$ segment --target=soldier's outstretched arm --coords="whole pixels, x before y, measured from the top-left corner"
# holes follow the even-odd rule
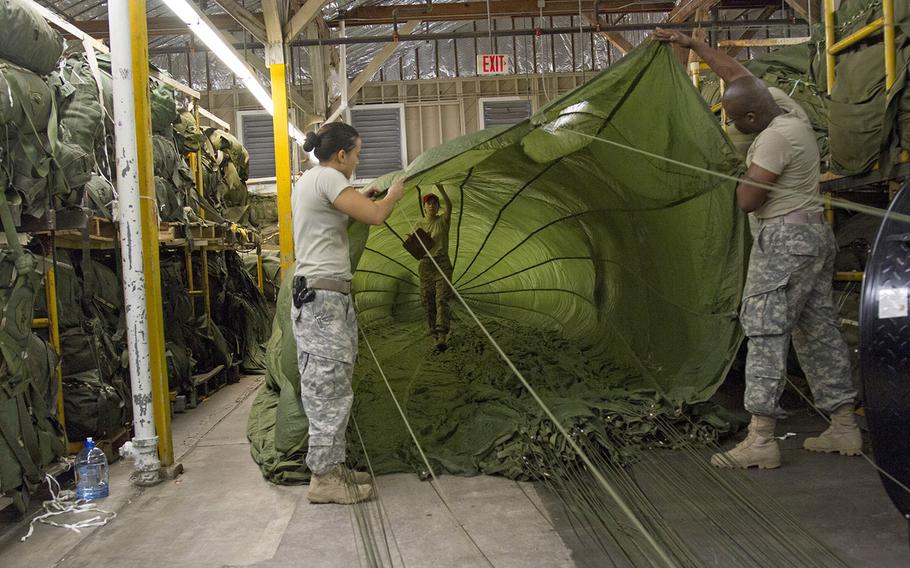
[[[439,190],[443,200],[445,208],[445,217],[450,220],[452,212],[452,203],[447,193],[443,184],[437,184],[436,186],[438,190]]]
[[[656,40],[675,44],[681,47],[691,49],[722,79],[728,83],[751,74],[739,61],[727,54],[676,30],[665,30],[657,27],[652,36]]]
[[[336,197],[333,206],[340,211],[361,222],[372,225],[382,224],[389,216],[402,195],[404,178],[400,178],[393,183],[383,199],[375,201],[351,187],[345,189]]]

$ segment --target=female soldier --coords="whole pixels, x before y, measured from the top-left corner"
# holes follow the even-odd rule
[[[377,226],[385,221],[402,195],[403,180],[396,181],[383,199],[374,201],[375,188],[361,193],[352,188],[349,180],[358,164],[362,143],[357,131],[350,124],[327,123],[316,133],[308,133],[303,149],[314,152],[320,163],[303,174],[295,184],[292,193],[293,232],[296,258],[293,286],[292,324],[296,341],[303,407],[309,421],[309,444],[306,462],[312,474],[308,495],[309,502],[350,504],[369,498],[371,491],[368,474],[350,471],[345,465],[345,432],[353,402],[352,377],[358,339],[353,300],[350,294],[352,277],[347,229],[350,219]]]

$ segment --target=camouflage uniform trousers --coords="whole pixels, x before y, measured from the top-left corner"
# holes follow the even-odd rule
[[[837,314],[832,297],[833,268],[836,245],[832,229],[826,224],[764,224],[754,241],[740,315],[741,324],[749,342],[746,369],[745,409],[755,415],[785,417],[778,402],[785,386],[786,363],[791,339],[818,408],[829,412],[842,404],[855,401],[856,393],[852,380],[847,346],[839,331]]]
[[[449,304],[453,294],[450,287],[430,258],[425,258],[419,261],[419,272],[421,300],[426,313],[428,326],[431,333],[448,333],[450,326],[451,312]],[[452,280],[453,268],[447,255],[435,257],[436,261],[450,282]]]
[[[352,376],[358,341],[357,326],[352,296],[337,292],[317,289],[315,299],[298,308],[291,306],[292,325],[297,347],[298,367],[300,372],[302,405],[309,422],[309,436],[306,463],[311,472],[320,475],[330,471],[336,464],[343,463],[346,457],[345,434],[353,402]]]

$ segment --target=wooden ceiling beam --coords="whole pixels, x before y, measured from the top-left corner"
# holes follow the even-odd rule
[[[736,41],[740,41],[752,39],[762,28],[750,28],[742,32]],[[778,8],[777,6],[773,6],[764,9],[757,19],[763,19],[771,17]],[[735,58],[743,48],[742,46],[732,46],[727,48],[727,54]]]
[[[668,22],[675,23],[682,23],[692,18],[698,10],[708,11],[716,5],[720,3],[720,0],[683,0],[677,7],[673,9],[668,17]]]
[[[165,16],[147,18],[148,32],[149,36],[183,35],[189,32],[186,23],[178,17]],[[84,32],[96,38],[101,38],[109,36],[108,22],[106,19],[86,20],[74,22],[74,24]],[[217,30],[224,31],[243,31],[243,27],[230,14],[217,14],[206,17]]]
[[[343,18],[347,26],[355,26],[379,24],[403,23],[407,20],[419,19],[428,22],[486,20],[488,4],[484,1],[466,1],[468,2],[434,3],[429,8],[426,4],[361,6],[340,14],[337,18],[326,21],[330,26],[337,27]],[[627,0],[601,0],[596,2],[599,14],[616,13],[651,12],[655,13],[668,12],[674,8],[675,1],[653,0],[645,2],[631,2]],[[541,11],[536,0],[496,0],[489,3],[491,17],[538,17]],[[542,12],[545,17],[579,15],[579,0],[547,0]],[[581,13],[594,15],[595,0],[581,0]]]
[[[486,20],[487,16],[487,5],[485,1],[471,0],[464,2],[440,3],[428,8],[426,4],[361,6],[327,22],[330,27],[337,27],[343,17],[348,27],[376,24],[390,24],[397,21],[401,26],[408,20],[418,19],[425,22]],[[627,0],[598,0],[598,14],[641,13],[672,13],[677,18],[685,16],[681,21],[689,20],[698,7],[718,5],[722,8],[760,8],[781,4],[779,0],[688,0],[678,8],[673,0],[653,0],[638,2]],[[492,17],[538,17],[540,13],[536,0],[495,0],[490,3]],[[292,38],[303,28],[299,23],[312,21],[326,0],[307,0],[296,12],[285,27],[285,40]],[[147,18],[149,36],[165,36],[186,34],[186,26],[179,18],[168,16]],[[579,0],[548,0],[542,12],[544,16],[573,16],[579,14]],[[238,13],[230,14],[216,14],[207,17],[220,31],[240,31],[245,29],[235,16],[246,18]],[[97,38],[106,38],[109,32],[106,19],[75,21],[77,27]],[[582,13],[593,16],[595,0],[582,0]],[[248,13],[252,27],[257,27],[262,20],[262,13]],[[221,5],[237,4],[236,0],[214,0]]]
[[[212,0],[219,6],[241,26],[247,31],[254,36],[255,39],[265,45],[267,42],[267,35],[263,18],[261,14],[254,14],[245,8],[235,0]]]
[[[347,90],[347,94],[348,100],[343,102],[346,104],[353,100],[361,89],[365,86],[381,68],[384,63],[394,54],[401,44],[401,42],[392,42],[390,43],[385,43],[381,49],[372,59],[368,64],[350,83]],[[405,35],[412,33],[420,24],[420,20],[412,20],[404,23],[398,32]],[[341,109],[342,101],[338,99],[334,101],[329,110],[329,115],[333,116]]]
[[[287,24],[284,31],[284,38],[286,42],[290,42],[312,21],[321,14],[322,8],[327,4],[329,0],[307,0],[293,15]]]
[[[600,31],[599,34],[613,45],[624,55],[631,51],[634,47],[620,32]],[[595,18],[593,14],[587,14],[585,17],[588,23],[593,26],[604,25],[600,20],[600,18]],[[608,21],[606,25],[610,25]]]

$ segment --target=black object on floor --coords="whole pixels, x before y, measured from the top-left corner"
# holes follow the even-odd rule
[[[910,215],[910,183],[906,183],[892,203],[879,231],[865,274],[860,312],[860,368],[867,402],[866,410],[876,463],[899,483],[882,473],[881,479],[889,496],[897,508],[906,518],[910,519],[910,493],[906,488],[910,483],[910,438],[907,434],[910,424],[910,316],[907,309],[910,280],[910,222],[895,219],[893,214]]]

